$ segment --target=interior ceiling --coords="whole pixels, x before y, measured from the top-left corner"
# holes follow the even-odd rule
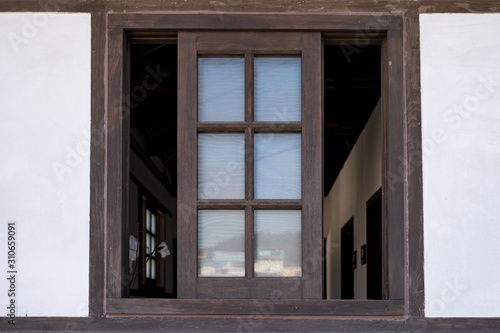
[[[150,166],[165,185],[172,189],[176,189],[177,143],[177,52],[175,44],[152,45],[148,44],[135,44],[131,50],[131,148]],[[356,47],[357,52],[350,54],[351,49],[338,45],[324,45],[324,115],[325,119],[324,136],[324,195],[328,194],[355,143],[366,123],[381,94],[381,51],[379,45],[371,45],[360,48]],[[152,74],[156,72],[162,72],[161,76]],[[147,85],[143,83],[147,77]]]
[[[171,189],[175,195],[177,167],[177,49],[176,44],[153,45],[149,44],[134,44],[131,49],[131,70],[130,75],[131,97],[131,147],[160,179],[166,187]]]
[[[381,95],[381,49],[379,45],[370,45],[363,47],[340,45],[325,45],[324,50],[324,116],[325,120],[324,135],[324,196],[328,194],[345,162],[370,116]]]

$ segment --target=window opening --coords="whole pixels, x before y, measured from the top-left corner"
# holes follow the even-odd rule
[[[177,221],[176,217],[177,207],[177,53],[177,44],[130,44],[130,68],[129,72],[130,92],[129,108],[130,112],[129,159],[130,174],[128,200],[128,233],[126,237],[134,236],[139,244],[139,254],[137,258],[139,263],[129,260],[129,277],[129,297],[158,297],[175,298],[177,291],[176,281],[177,277],[176,250]]]
[[[130,50],[130,172],[131,185],[129,192],[129,231],[135,230],[139,201],[134,186],[146,189],[172,216],[165,215],[165,240],[172,254],[165,259],[164,270],[160,276],[151,266],[159,260],[155,255],[145,269],[146,278],[164,279],[161,297],[177,297],[177,123],[177,44],[131,44]],[[325,268],[323,286],[323,293],[327,299],[341,298],[340,266],[335,264],[340,256],[341,224],[334,228],[330,214],[332,190],[345,164],[376,107],[381,95],[381,45],[367,45],[357,53],[345,52],[353,45],[325,43],[323,72],[324,96],[324,184],[325,205],[324,236]],[[209,57],[203,56],[198,58],[199,78],[199,121],[243,121],[245,117],[244,74],[244,57]],[[218,220],[243,221],[239,224],[232,223],[232,233],[223,239],[224,250],[214,250],[212,242],[226,230],[223,223],[218,227],[212,223],[217,210],[200,209],[198,219],[198,276],[245,276],[245,255],[241,248],[244,244],[245,216],[237,217],[243,210],[221,210]],[[300,219],[294,218],[299,210],[254,210],[255,251],[253,255],[255,276],[301,276],[301,268],[295,264],[300,256],[300,246],[290,241],[288,230],[285,234],[261,232],[260,226],[270,223],[268,215],[280,216],[288,225],[291,232],[300,231]],[[269,86],[281,84],[287,89],[301,89],[291,86],[298,57],[274,57],[256,56],[254,60],[255,92],[255,121],[300,121],[300,113],[294,112],[294,105],[300,105],[300,93],[291,91],[280,96],[288,99],[286,112],[277,113],[272,105],[275,94],[269,94]],[[215,188],[213,178],[221,158],[211,159],[217,151],[222,151],[234,158],[245,141],[244,133],[215,133],[203,132],[198,135],[199,154],[198,199],[245,199],[244,177],[237,185],[233,180],[243,175],[231,175],[233,183],[222,190]],[[269,170],[275,162],[265,160],[286,152],[292,154],[292,146],[281,145],[281,149],[269,155],[269,147],[258,149],[274,136],[301,136],[295,133],[256,133],[254,137],[256,172]],[[270,191],[282,190],[290,199],[299,198],[296,185],[287,182],[285,187],[272,185],[271,180],[280,174],[255,177],[255,198],[267,198]],[[354,286],[354,298],[368,298],[365,281],[363,287]],[[217,90],[241,92],[229,94],[231,100],[209,99],[217,94]],[[355,235],[354,247],[360,251],[368,235]],[[359,265],[362,282],[367,280],[366,266]],[[149,229],[145,242],[159,239]],[[272,247],[276,242],[294,249],[280,250]],[[239,112],[227,107],[229,105],[243,105]],[[211,74],[216,76],[216,82],[204,83]],[[372,153],[381,155],[381,148],[373,146]],[[225,146],[227,142],[236,147],[234,153]],[[295,176],[287,173],[283,176],[290,181]],[[130,296],[139,296],[131,286]],[[264,152],[269,156],[259,158],[259,154]],[[219,70],[221,66],[229,67],[226,71]],[[354,184],[348,184],[348,188],[353,189]],[[357,227],[353,230],[369,230]],[[230,164],[231,168],[243,170]],[[270,197],[279,198],[279,193]],[[366,215],[361,221],[366,224]]]
[[[367,265],[359,265],[353,270],[351,263],[360,252],[362,246],[370,236],[367,232],[366,202],[382,184],[382,126],[380,101],[381,93],[381,45],[350,45],[346,43],[330,43],[325,40],[324,51],[324,192],[325,199],[324,208],[324,236],[326,240],[326,267],[325,274],[327,299],[367,299]],[[344,224],[350,219],[351,229],[345,229]],[[373,256],[372,248],[368,247],[367,256]]]

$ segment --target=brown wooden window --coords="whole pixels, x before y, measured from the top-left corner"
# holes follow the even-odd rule
[[[108,205],[107,313],[172,314],[245,314],[272,301],[274,314],[387,315],[403,315],[405,263],[403,183],[391,181],[391,176],[398,175],[399,158],[403,153],[402,25],[396,15],[376,19],[382,27],[374,38],[382,45],[382,83],[383,181],[382,199],[383,223],[387,226],[384,289],[384,300],[323,300],[323,184],[323,163],[322,56],[324,39],[350,43],[357,42],[355,28],[366,26],[374,18],[334,16],[339,21],[307,15],[294,17],[301,25],[294,25],[289,17],[284,20],[251,15],[229,16],[222,22],[215,15],[181,16],[173,15],[169,21],[162,15],[112,15],[109,27],[109,50],[108,171],[107,187]],[[124,298],[127,294],[123,276],[127,266],[123,256],[123,224],[127,220],[128,142],[130,97],[126,92],[129,42],[145,42],[162,43],[176,38],[178,50],[177,91],[178,101],[177,252],[177,299],[156,300]],[[288,74],[285,106],[262,107],[263,102],[274,103],[266,88],[275,76]],[[270,63],[279,70],[273,74],[265,66]],[[224,97],[216,95],[219,88],[225,90]]]
[[[321,35],[317,33],[244,33],[232,32],[224,33],[182,32],[178,35],[180,68],[184,75],[179,75],[179,151],[179,192],[178,205],[182,207],[179,223],[179,276],[184,283],[178,285],[178,297],[185,298],[322,298],[322,256],[313,253],[315,240],[321,240],[321,114]]]

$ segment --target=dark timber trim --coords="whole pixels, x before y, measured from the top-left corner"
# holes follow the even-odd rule
[[[89,291],[89,314],[93,317],[102,317],[105,313],[104,303],[105,293],[105,238],[105,193],[103,185],[105,181],[105,104],[105,52],[106,44],[105,35],[101,32],[106,30],[106,15],[94,12],[91,16],[91,41],[92,45],[91,74],[92,95],[91,102],[91,146],[90,169],[90,236]]]
[[[107,280],[106,297],[122,297],[128,281],[122,281],[122,276],[125,276],[126,269],[122,248],[123,244],[123,227],[127,225],[126,215],[128,210],[126,202],[128,195],[125,187],[128,182],[128,137],[126,133],[129,113],[126,94],[124,90],[125,80],[124,68],[126,40],[124,34],[108,34],[108,92],[106,166],[106,219],[105,224],[107,228],[106,234]]]
[[[308,332],[371,332],[398,333],[402,332],[417,333],[429,333],[433,332],[446,333],[465,332],[469,333],[490,332],[497,332],[500,325],[500,318],[432,318],[402,319],[395,317],[385,317],[377,316],[362,318],[355,318],[347,316],[332,317],[307,315],[303,316],[269,316],[268,312],[271,307],[259,308],[250,315],[228,316],[187,316],[177,315],[173,316],[127,317],[89,318],[40,318],[34,317],[17,319],[15,329],[24,333],[45,331],[60,332],[76,331],[81,332],[139,332],[143,333],[164,332],[170,333],[183,332],[205,332],[209,333],[234,332],[287,332],[291,333]],[[7,328],[6,321],[1,321],[0,329]]]
[[[385,162],[383,173],[382,200],[386,209],[383,213],[384,224],[388,231],[387,236],[387,242],[383,241],[388,247],[384,256],[387,260],[386,270],[387,274],[387,286],[388,294],[385,299],[404,299],[404,280],[405,264],[404,256],[405,250],[405,223],[404,182],[394,182],[394,175],[399,169],[399,164],[404,155],[404,132],[403,117],[405,106],[403,63],[403,34],[397,31],[389,30],[387,34],[386,56],[383,62],[386,67],[387,78],[383,84],[387,84],[386,93],[381,96],[388,99],[381,105],[385,106],[382,112],[383,125],[388,126],[383,129],[383,158]]]
[[[197,152],[197,131],[186,131],[178,130],[178,184],[183,184],[185,191],[178,191],[178,220],[191,220],[197,218],[197,177],[193,177],[197,172],[197,155],[189,152]],[[182,263],[183,269],[178,271],[178,283],[177,294],[179,298],[196,298],[197,291],[196,286],[196,279],[192,278],[197,276],[197,262],[190,259],[197,257],[197,247],[192,245],[197,243],[197,225],[189,224],[182,228],[178,228],[178,249],[183,249],[178,254],[178,263]],[[178,66],[178,109],[190,112],[187,116],[178,118],[178,128],[196,128],[197,116],[197,86],[195,81],[187,80],[187,77],[197,77],[197,57],[186,57]],[[195,35],[189,34],[184,38],[182,38],[183,33],[179,33],[178,58],[183,57],[187,54],[195,53]],[[191,91],[193,98],[186,98]]]
[[[488,0],[478,1],[466,0],[459,2],[448,0],[437,1],[433,0],[408,1],[382,0],[375,2],[371,0],[321,0],[305,2],[299,4],[286,1],[279,1],[257,2],[253,1],[245,2],[215,2],[207,1],[163,2],[156,0],[143,0],[139,2],[135,0],[96,0],[78,1],[56,0],[1,0],[0,10],[10,12],[21,12],[25,11],[34,12],[123,12],[152,11],[170,14],[174,11],[179,11],[195,13],[206,12],[216,12],[223,22],[223,13],[233,11],[250,12],[254,14],[258,12],[269,13],[288,11],[314,12],[320,14],[324,12],[342,12],[348,15],[352,13],[382,13],[411,11],[427,13],[478,13],[499,12],[497,0]]]
[[[205,299],[197,300],[162,299],[153,299],[146,305],[139,299],[108,299],[108,314],[163,315],[246,315],[266,308],[273,316],[284,315],[294,315],[349,316],[400,316],[405,303],[401,300],[327,300],[275,300],[269,299],[253,300],[243,299],[209,300]]]
[[[201,13],[196,13],[176,14],[168,13],[162,14],[152,13],[109,14],[108,29],[120,31],[124,29],[132,31],[141,30],[146,34],[163,29],[168,30],[288,30],[315,31],[352,31],[369,26],[373,23],[374,17],[377,17],[381,32],[390,28],[400,30],[402,29],[402,21],[400,15],[375,13],[360,15],[321,13],[314,14],[280,13]]]
[[[406,126],[406,139],[405,165],[407,165],[407,181],[405,191],[405,202],[407,206],[407,221],[406,230],[407,240],[406,247],[408,271],[407,278],[406,312],[408,316],[416,318],[425,316],[424,271],[423,217],[422,168],[421,109],[420,80],[420,58],[419,15],[415,11],[405,17],[404,28],[407,36],[412,36],[405,39],[404,49],[406,61],[405,83],[406,99],[405,105],[406,109],[404,122]]]

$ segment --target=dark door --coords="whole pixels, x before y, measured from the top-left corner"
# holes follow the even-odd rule
[[[354,244],[353,235],[353,217],[341,228],[341,299],[354,299],[354,282],[353,257]]]
[[[381,195],[380,190],[367,202],[367,251],[366,255],[367,265],[367,299],[382,299],[382,208]]]

